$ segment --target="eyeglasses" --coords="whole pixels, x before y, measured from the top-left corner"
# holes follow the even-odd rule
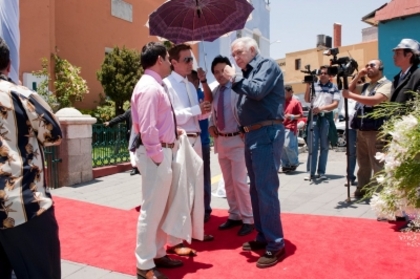
[[[328,73],[326,72],[320,72],[319,75],[328,75]]]
[[[368,65],[367,63],[365,67],[368,68],[368,67],[375,68],[376,64],[374,63],[369,63]]]
[[[184,63],[188,64],[189,63],[193,62],[194,58],[190,56],[191,57],[186,57],[183,59]]]

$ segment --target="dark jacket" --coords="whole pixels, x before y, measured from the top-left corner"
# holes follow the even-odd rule
[[[112,126],[121,122],[125,121],[125,123],[127,128],[127,132],[126,137],[128,142],[129,141],[132,124],[131,113],[131,108],[128,108],[124,113],[115,117],[109,121],[109,126]]]
[[[400,73],[394,77],[393,83],[392,90],[391,102],[405,103],[407,101],[413,99],[413,93],[407,93],[411,91],[416,91],[420,94],[420,68],[413,65],[408,72],[404,79],[399,84]]]

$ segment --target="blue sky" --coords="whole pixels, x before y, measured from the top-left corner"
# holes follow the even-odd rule
[[[317,35],[324,34],[333,37],[333,24],[336,22],[342,24],[342,45],[349,45],[361,42],[362,38],[361,30],[369,25],[361,21],[361,18],[386,3],[391,2],[386,0],[270,0],[271,13],[270,16],[270,41],[273,42],[279,40],[282,42],[271,44],[270,54],[273,59],[285,58],[285,53],[314,48],[316,47]]]

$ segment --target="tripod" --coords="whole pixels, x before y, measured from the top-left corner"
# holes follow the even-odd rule
[[[347,174],[347,197],[346,201],[349,202],[351,201],[350,194],[350,182],[351,180],[350,176],[348,172],[350,168],[350,156],[349,131],[349,126],[348,103],[348,99],[344,97],[345,118],[345,128],[346,150],[346,162],[347,166],[346,170]],[[337,76],[337,85],[339,90],[345,89],[346,91],[349,87],[348,86],[348,76],[344,74],[341,76],[342,80],[341,81],[340,76]]]
[[[314,83],[315,78],[313,76],[311,83],[310,102],[309,114],[308,121],[309,122],[308,129],[307,141],[308,145],[308,154],[309,174],[309,181],[312,181],[312,166],[313,146],[313,130],[314,132],[313,123],[314,125],[313,117],[314,119],[313,111],[314,107],[315,91],[315,81]]]

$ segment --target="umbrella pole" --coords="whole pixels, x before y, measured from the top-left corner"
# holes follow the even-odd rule
[[[202,40],[204,53],[204,59],[205,71],[207,74],[207,53],[205,49],[205,42],[203,41]]]

